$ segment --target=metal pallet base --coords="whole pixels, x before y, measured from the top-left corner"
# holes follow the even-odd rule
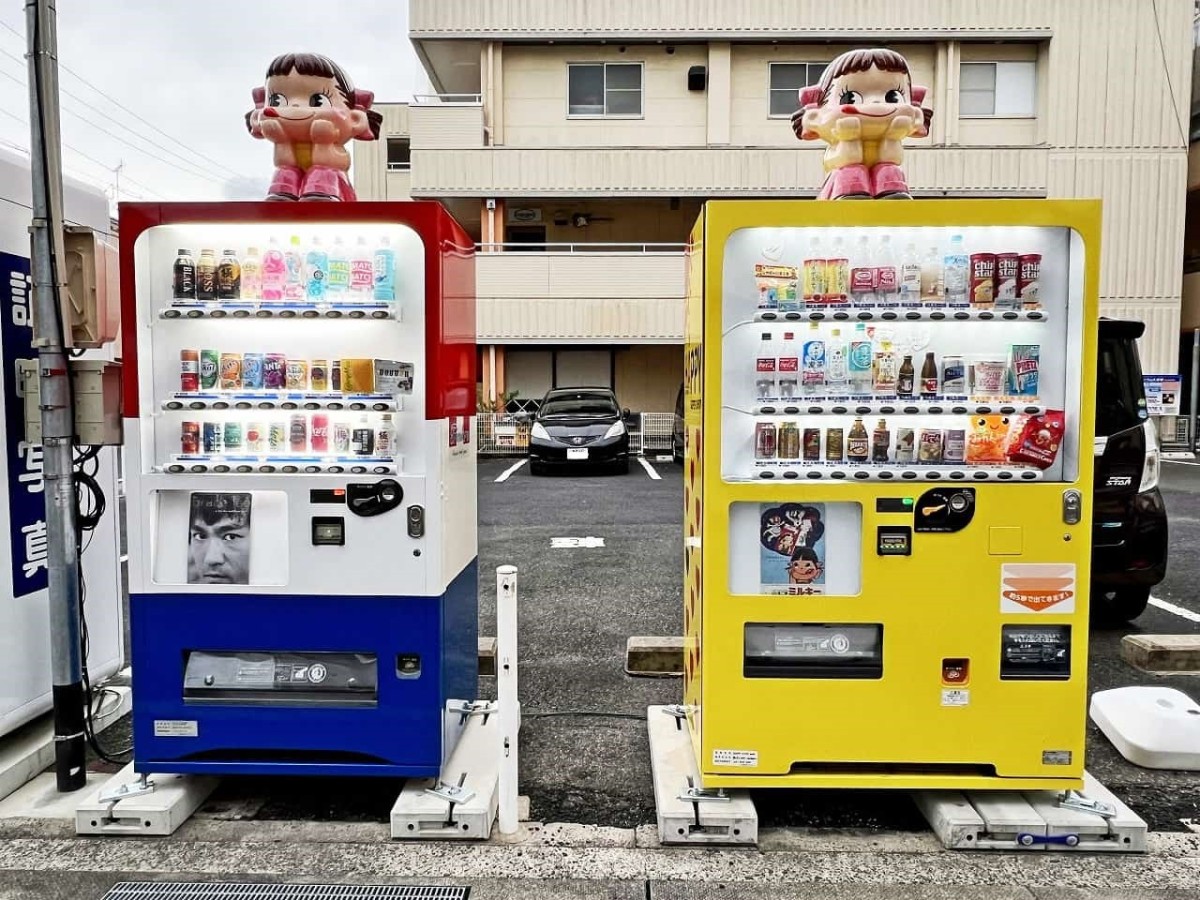
[[[756,845],[758,840],[758,815],[748,792],[743,790],[725,791],[713,799],[682,799],[689,792],[700,788],[701,782],[686,721],[668,713],[666,706],[650,706],[647,711],[649,739],[659,839],[664,845]]]
[[[1147,824],[1086,771],[1083,798],[1108,804],[1115,809],[1115,815],[1109,818],[1090,812],[1060,806],[1058,792],[978,792],[928,791],[913,792],[913,799],[946,849],[1029,850],[1071,850],[1093,852],[1145,852],[1147,848]]]
[[[102,801],[101,796],[124,786],[136,785],[138,778],[132,762],[87,796],[75,810],[76,833],[82,835],[129,835],[168,836],[179,828],[209,796],[220,780],[209,776],[155,774],[149,777],[155,788],[150,792],[114,801]]]
[[[439,778],[408,779],[390,814],[392,837],[398,839],[432,839],[483,840],[489,838],[497,816],[499,776],[501,752],[501,724],[498,716],[493,712],[469,717],[448,760],[443,765]]]

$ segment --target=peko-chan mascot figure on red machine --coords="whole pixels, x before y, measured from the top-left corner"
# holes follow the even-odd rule
[[[868,198],[911,199],[903,169],[903,138],[927,136],[933,111],[921,106],[928,89],[913,84],[907,62],[902,55],[888,49],[862,49],[844,52],[827,67],[818,84],[799,90],[800,108],[792,117],[792,129],[800,140],[823,140],[829,145],[823,159],[826,178],[818,199]]]
[[[370,107],[374,97],[372,91],[356,90],[347,74],[335,62],[321,55],[309,53],[289,53],[276,57],[267,69],[265,86],[253,89],[255,108],[246,115],[246,124],[252,136],[273,142],[275,169],[267,200],[352,201],[357,199],[348,177],[351,157],[344,144],[353,139],[378,140],[382,116]]]

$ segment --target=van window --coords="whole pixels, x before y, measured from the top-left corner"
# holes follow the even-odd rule
[[[1097,375],[1097,396],[1096,435],[1106,437],[1139,426],[1146,416],[1141,366],[1134,340],[1102,339],[1099,343]]]

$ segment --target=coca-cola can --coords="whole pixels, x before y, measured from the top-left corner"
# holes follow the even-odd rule
[[[760,459],[774,459],[776,455],[777,435],[777,426],[772,422],[758,422],[755,428],[755,458]]]
[[[182,422],[181,443],[181,452],[188,455],[199,453],[201,428],[199,422]]]
[[[313,452],[318,453],[327,453],[329,448],[329,418],[327,414],[321,413],[314,413],[311,422],[310,444]]]

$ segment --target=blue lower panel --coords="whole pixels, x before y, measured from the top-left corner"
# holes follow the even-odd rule
[[[440,597],[366,597],[143,594],[130,597],[134,686],[134,759],[139,772],[237,774],[437,776],[443,757],[443,710],[448,699],[474,699],[477,685],[477,563],[473,561]],[[371,653],[377,660],[378,693],[372,705],[280,705],[273,702],[216,704],[184,696],[184,672],[188,653],[196,651]],[[420,676],[398,672],[398,656],[420,657]]]

